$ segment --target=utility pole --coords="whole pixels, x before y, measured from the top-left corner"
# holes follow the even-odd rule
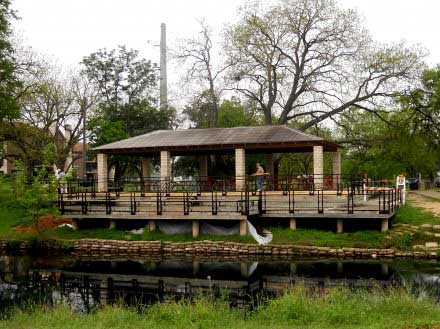
[[[166,50],[167,52],[166,45],[166,23],[161,23],[161,28],[160,51],[160,109],[162,110],[166,109],[168,105],[167,94],[167,61]]]

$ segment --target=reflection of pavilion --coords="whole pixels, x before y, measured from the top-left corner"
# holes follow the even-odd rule
[[[75,218],[76,222],[93,218],[110,220],[110,227],[115,227],[117,221],[132,219],[148,221],[149,230],[155,230],[157,221],[188,222],[192,224],[193,235],[198,236],[200,229],[200,221],[232,221],[240,223],[240,235],[248,234],[247,220],[257,221],[263,218],[279,218],[288,220],[292,229],[296,228],[296,220],[320,219],[336,221],[337,232],[343,232],[343,221],[375,221],[382,224],[382,230],[388,230],[388,222],[400,203],[400,191],[384,186],[382,182],[359,180],[341,175],[341,156],[338,145],[322,138],[306,134],[285,126],[261,126],[257,127],[246,127],[157,131],[98,147],[98,176],[94,182],[71,182],[60,196],[60,210],[69,217]],[[296,177],[280,177],[274,155],[280,153],[313,153],[313,174]],[[125,181],[109,179],[108,157],[117,155],[124,155],[140,158],[142,163],[142,178]],[[172,156],[196,156],[199,160],[199,178],[189,181],[177,181],[172,178]],[[264,165],[267,173],[264,191],[255,193],[255,176],[247,176],[246,156],[250,154],[263,154],[266,158]],[[235,155],[235,177],[217,177],[216,173],[209,172],[208,159],[209,155]],[[324,152],[332,153],[332,174],[324,175]],[[152,158],[160,159],[160,178],[151,177]]]
[[[36,294],[42,291],[53,301],[67,302],[83,312],[98,302],[104,303],[122,300],[130,304],[150,304],[169,297],[181,297],[207,293],[220,296],[225,292],[232,304],[240,307],[253,304],[261,294],[272,298],[299,283],[309,287],[330,287],[343,285],[350,287],[369,287],[373,285],[388,285],[395,276],[391,261],[312,260],[276,261],[232,261],[226,262],[214,260],[204,262],[189,259],[131,261],[125,260],[105,261],[94,259],[50,264],[37,260],[32,260],[28,257],[11,257],[8,261],[4,256],[0,261],[2,281],[7,276],[16,287],[15,296],[20,297],[20,287],[27,292],[35,290]],[[5,268],[2,264],[9,264]]]

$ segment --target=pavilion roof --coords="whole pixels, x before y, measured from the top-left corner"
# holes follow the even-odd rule
[[[142,135],[100,146],[94,149],[103,153],[140,153],[157,152],[163,150],[183,153],[232,150],[236,148],[243,148],[249,150],[266,150],[268,149],[280,152],[295,151],[294,149],[299,149],[310,148],[316,145],[322,145],[327,150],[335,150],[340,147],[335,143],[313,135],[307,134],[284,125],[277,126],[257,126],[225,128],[190,129],[168,130],[158,130]]]

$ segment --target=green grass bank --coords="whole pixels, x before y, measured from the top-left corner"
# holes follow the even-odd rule
[[[135,328],[270,328],[413,328],[440,328],[440,306],[427,298],[417,298],[400,289],[391,289],[353,292],[343,289],[330,289],[323,294],[315,295],[299,286],[282,297],[271,301],[254,312],[246,312],[231,308],[223,301],[217,301],[202,297],[197,298],[192,302],[163,302],[141,310],[119,306],[107,306],[94,310],[91,314],[79,315],[71,311],[67,306],[59,305],[52,307],[37,306],[24,310],[15,309],[10,317],[0,322],[0,328],[16,329],[69,328],[75,329],[90,328],[122,328],[126,329]]]

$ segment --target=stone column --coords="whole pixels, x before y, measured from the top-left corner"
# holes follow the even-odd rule
[[[199,159],[199,176],[205,178],[208,176],[208,156],[200,156]]]
[[[235,149],[235,162],[236,182],[236,189],[237,191],[241,191],[245,189],[245,149]]]
[[[168,151],[161,151],[160,154],[160,176],[161,180],[169,180],[171,177],[171,161],[170,152]]]
[[[108,164],[107,166],[108,158],[108,154],[98,153],[97,158],[97,172],[98,188],[98,192],[106,192],[108,187],[107,185],[108,175]]]
[[[333,153],[333,189],[335,189],[336,190],[338,185],[341,181],[341,153],[338,151]]]
[[[323,171],[324,163],[323,150],[323,146],[314,146],[313,149],[313,167],[314,179],[315,189],[323,189]]]

